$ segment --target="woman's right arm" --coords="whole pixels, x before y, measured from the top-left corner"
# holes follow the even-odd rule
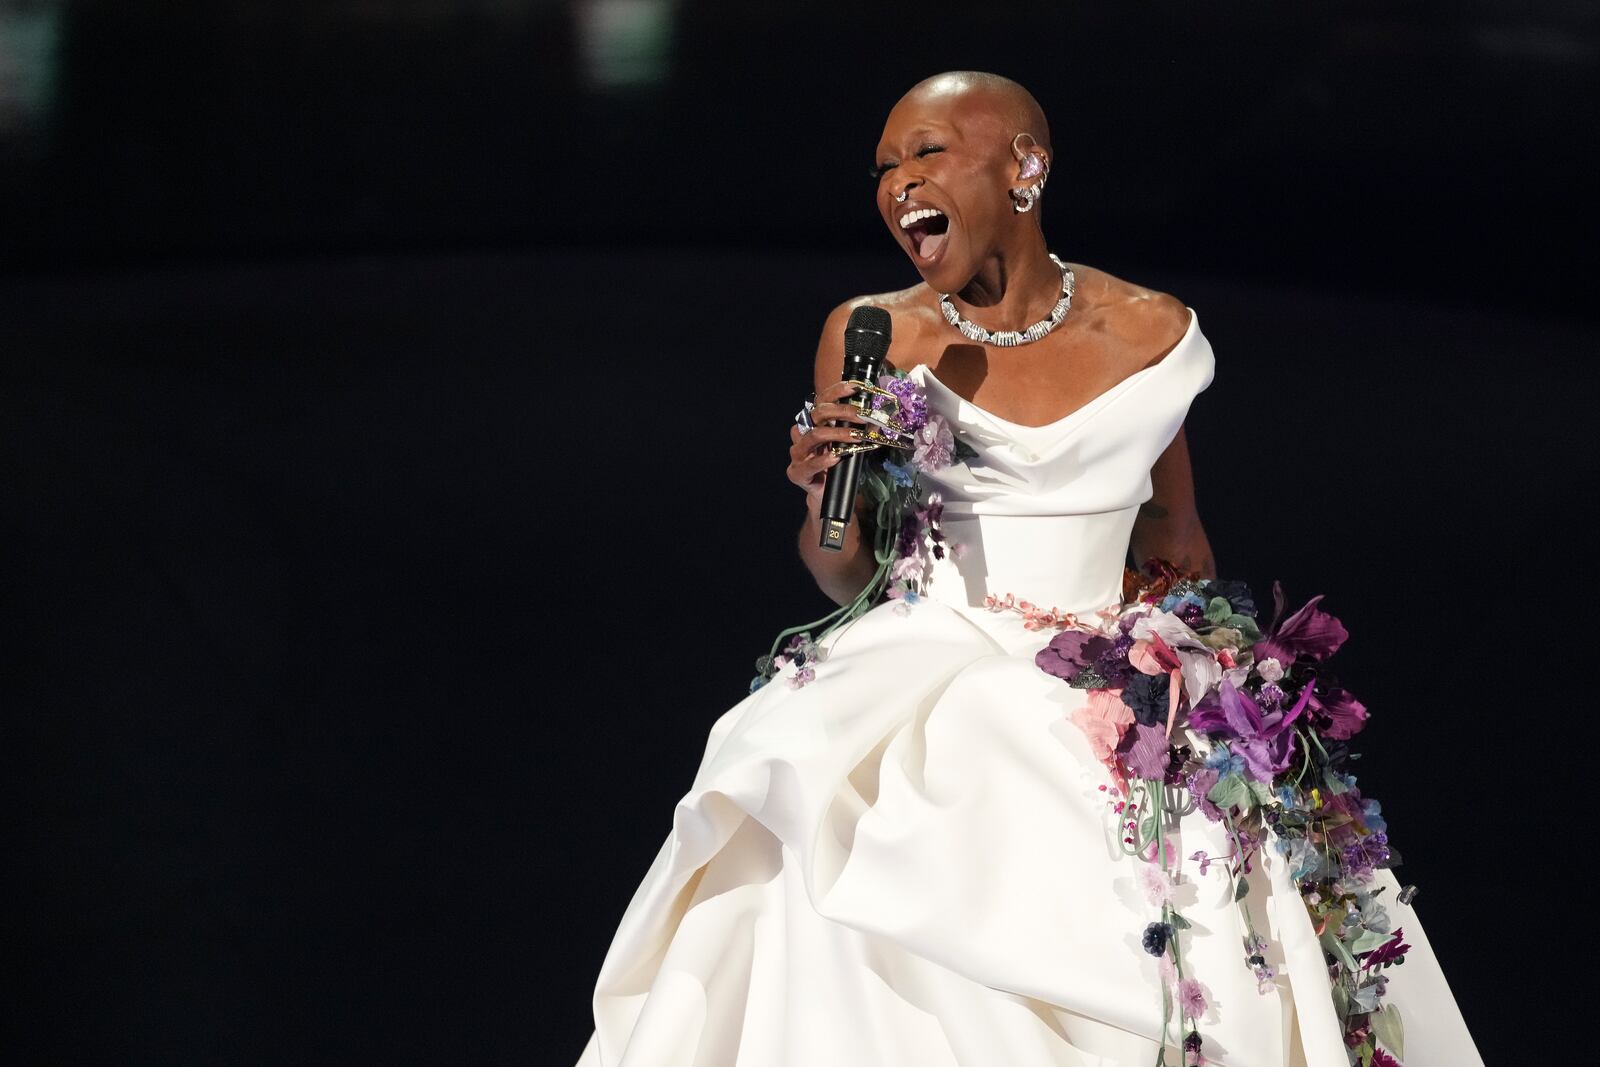
[[[838,552],[819,548],[821,533],[820,506],[827,473],[839,460],[826,446],[834,441],[849,440],[851,425],[868,425],[850,405],[841,402],[852,390],[840,380],[844,363],[843,336],[852,306],[848,301],[832,311],[822,331],[815,362],[816,406],[812,413],[817,428],[803,435],[797,426],[792,426],[787,477],[806,492],[806,516],[797,537],[800,556],[821,590],[837,604],[848,604],[864,588],[878,568],[869,543],[862,538],[864,504],[857,494],[854,519],[847,528],[844,547]],[[836,419],[847,423],[841,426],[826,425]]]

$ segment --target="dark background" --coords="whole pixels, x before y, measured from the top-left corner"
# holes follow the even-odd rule
[[[782,478],[787,421],[808,385],[817,328],[840,299],[917,280],[874,216],[866,171],[884,114],[910,83],[943,68],[993,69],[1028,83],[1051,116],[1058,156],[1043,209],[1054,250],[1176,295],[1197,310],[1219,365],[1187,422],[1202,512],[1223,573],[1324,601],[1350,628],[1342,675],[1373,709],[1361,784],[1383,802],[1430,936],[1488,1062],[1553,1062],[1571,1054],[1557,968],[1584,907],[1565,863],[1582,838],[1568,783],[1589,748],[1581,657],[1593,540],[1581,506],[1595,483],[1594,141],[1600,15],[1579,2],[1274,5],[753,5],[631,0],[454,3],[353,0],[142,4],[0,0],[0,305],[4,645],[13,1063],[573,1062],[589,1033],[588,997],[610,937],[695,771],[710,723],[741,696],[766,635],[825,607],[792,552],[801,500]],[[689,417],[707,393],[726,399],[722,415]],[[686,491],[710,480],[709,509]]]

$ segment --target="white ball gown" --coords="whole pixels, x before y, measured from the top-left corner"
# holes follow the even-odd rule
[[[1033,657],[1053,634],[983,608],[986,594],[1010,594],[1084,615],[1118,602],[1135,511],[1151,494],[1150,470],[1213,375],[1215,358],[1192,310],[1188,330],[1173,350],[1065,417],[1038,428],[1009,423],[959,397],[919,364],[908,373],[977,456],[925,477],[945,497],[944,530],[967,554],[938,562],[916,605],[882,604],[830,636],[813,682],[796,689],[778,680],[755,691],[713,723],[695,780],[674,809],[671,830],[622,917],[593,989],[594,1029],[578,1067],[1145,1067],[1156,1062],[1162,1010],[1156,960],[1140,949],[1140,930],[1150,917],[1106,802],[1105,770],[1069,717],[1086,695],[1040,671]],[[1262,988],[1242,960],[1242,917],[1222,873],[1182,859],[1179,896],[1190,921],[1187,968],[1209,988],[1203,1054],[1226,1067],[1349,1067],[1321,950],[1302,901],[1274,850],[1263,849],[1245,901],[1278,975]],[[1385,998],[1403,1009],[1406,1067],[1469,1067],[1482,1062],[1414,910],[1395,900],[1395,876],[1378,871],[1392,919],[1413,947]],[[1222,829],[1196,811],[1180,819],[1178,857],[1227,852]]]

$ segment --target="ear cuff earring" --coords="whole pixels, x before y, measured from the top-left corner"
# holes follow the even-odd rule
[[[1035,182],[1024,190],[1010,189],[1009,194],[1013,200],[1013,208],[1016,213],[1027,213],[1033,209],[1048,179],[1049,161],[1040,153],[1030,152],[1021,146],[1020,141],[1026,136],[1031,146],[1036,144],[1030,134],[1020,133],[1014,138],[1012,147],[1021,164],[1019,175],[1021,179],[1038,178]]]

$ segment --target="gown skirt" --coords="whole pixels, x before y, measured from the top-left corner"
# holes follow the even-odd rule
[[[664,841],[624,912],[592,992],[594,1029],[577,1067],[1147,1067],[1157,1062],[1162,1010],[1157,960],[1140,949],[1140,933],[1153,914],[1134,883],[1135,863],[1121,853],[1105,770],[1070,717],[1087,696],[1037,668],[1033,657],[1055,631],[1028,629],[1020,615],[986,610],[983,595],[1012,592],[1064,610],[1088,612],[1117,603],[1133,514],[1150,493],[1149,469],[1212,374],[1213,357],[1193,315],[1186,337],[1166,356],[1058,422],[1035,428],[1002,421],[954,395],[920,365],[912,373],[973,453],[932,486],[946,497],[946,532],[969,551],[937,563],[917,603],[886,602],[829,636],[812,682],[795,688],[780,675],[714,720],[692,785],[677,803]],[[1277,976],[1260,985],[1244,961],[1245,926],[1221,863],[1202,875],[1195,853],[1229,854],[1224,830],[1196,810],[1178,820],[1176,905],[1189,920],[1184,967],[1210,994],[1200,1025],[1207,1062],[1228,1067],[1349,1067],[1320,946],[1300,896],[1273,848],[1261,848],[1244,902]],[[1384,998],[1402,1009],[1407,1067],[1472,1067],[1482,1062],[1414,908],[1399,902],[1392,872],[1376,874],[1392,923],[1412,946]],[[1184,1062],[1169,1042],[1168,1063]]]

